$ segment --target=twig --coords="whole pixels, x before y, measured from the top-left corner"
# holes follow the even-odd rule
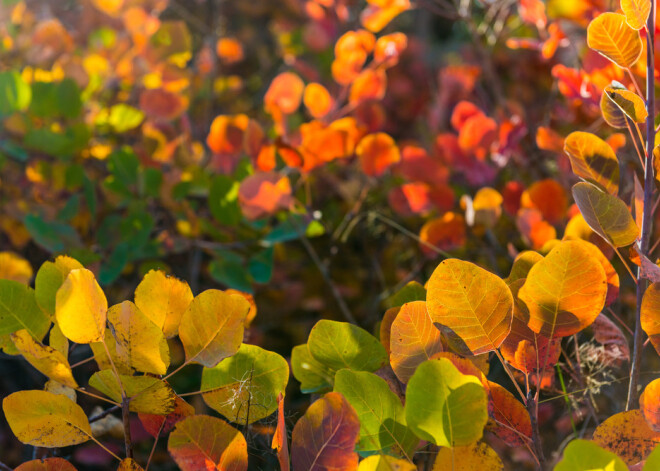
[[[533,394],[530,392],[527,397],[526,407],[530,416],[532,431],[532,438],[538,459],[538,469],[543,471],[545,462],[545,456],[544,456],[541,438],[539,431],[538,420],[538,415],[537,413],[538,409],[536,401]]]
[[[124,437],[126,457],[129,458],[133,458],[133,453],[131,437],[130,424],[130,409],[129,411],[130,398],[124,397],[122,401],[122,416],[124,431]]]
[[[0,463],[0,470],[5,471],[12,471],[12,468],[11,468],[5,464],[1,462]]]
[[[109,408],[98,414],[92,417],[88,420],[90,424],[94,422],[98,421],[115,412],[119,410],[120,410],[120,406],[117,405]]]

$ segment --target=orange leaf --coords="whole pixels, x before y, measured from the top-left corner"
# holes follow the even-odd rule
[[[482,110],[473,103],[468,101],[460,101],[455,107],[452,113],[451,117],[450,122],[452,126],[456,131],[460,131],[460,130],[468,119],[477,116],[483,116],[484,114]]]
[[[480,160],[484,160],[487,156],[489,152],[491,144],[493,144],[497,137],[497,123],[492,119],[482,114],[478,114],[466,120],[461,127],[459,134],[458,141],[459,146],[464,152],[473,154]]]
[[[519,4],[519,13],[522,20],[537,27],[539,29],[544,29],[547,23],[547,19],[545,11],[545,3],[540,0],[521,0]]]
[[[517,212],[516,224],[523,237],[534,250],[540,250],[547,242],[556,238],[556,229],[544,220],[540,211],[533,209],[522,209]]]
[[[233,115],[235,116],[225,115],[217,116],[212,122],[206,142],[210,149],[217,154],[223,154],[234,155],[238,154],[242,151],[244,134],[248,126],[249,120],[245,114]]]
[[[242,61],[244,58],[244,52],[241,44],[236,38],[220,38],[216,44],[216,52],[222,63],[229,65]]]
[[[323,471],[327,470],[350,471],[357,469],[358,461],[358,454],[354,451],[359,436],[360,422],[354,409],[339,392],[330,392],[312,404],[298,421],[293,429],[291,450],[293,469],[297,471]]]
[[[574,132],[566,137],[564,150],[569,156],[573,171],[576,175],[587,180],[592,180],[599,184],[610,194],[617,195],[619,186],[619,163],[614,151],[609,144],[593,134],[585,132]]]
[[[175,395],[174,398],[174,410],[165,416],[152,414],[138,413],[138,416],[144,428],[149,434],[155,438],[161,437],[167,435],[177,423],[187,417],[195,415],[195,408],[180,397]]]
[[[366,101],[373,100],[381,100],[385,95],[387,84],[387,78],[384,69],[366,69],[357,76],[352,83],[349,95],[349,103],[356,106]]]
[[[447,182],[449,175],[449,170],[445,167],[437,160],[430,157],[424,148],[417,145],[405,145],[401,151],[401,160],[396,167],[396,172],[399,173],[409,180],[414,181],[420,181],[435,185]]]
[[[284,72],[275,77],[271,83],[264,97],[265,110],[271,114],[278,112],[285,114],[292,114],[299,108],[303,95],[305,85],[297,74],[290,72]]]
[[[140,108],[150,117],[154,119],[174,120],[180,116],[188,107],[188,99],[185,97],[160,88],[158,89],[149,89],[145,90],[140,94],[139,103]]]
[[[402,33],[398,32],[387,35],[381,37],[377,40],[374,51],[374,59],[376,62],[383,63],[388,67],[394,66],[398,63],[400,55],[407,48],[407,36]]]
[[[656,379],[647,385],[639,400],[641,410],[650,428],[657,432],[660,432],[660,379]]]
[[[641,326],[645,333],[649,336],[649,340],[656,350],[660,355],[660,319],[657,314],[660,310],[660,283],[655,282],[649,285],[644,294],[641,306]]]
[[[334,106],[334,101],[326,88],[322,85],[318,83],[309,83],[305,88],[303,97],[303,101],[305,106],[314,118],[320,118],[326,115]]]
[[[631,28],[626,22],[626,17],[620,14],[608,12],[601,14],[590,22],[587,31],[587,42],[589,47],[603,55],[622,68],[631,68],[640,56],[642,52],[642,43],[639,32]]]
[[[388,202],[392,208],[398,213],[405,216],[427,212],[432,208],[432,202],[430,198],[430,187],[425,183],[417,182],[415,183],[408,183],[401,186],[393,188],[388,194]]]
[[[253,220],[270,215],[281,209],[289,209],[293,203],[293,199],[291,193],[291,186],[288,178],[272,172],[270,173],[257,173],[248,177],[242,181],[239,190],[239,202],[244,215],[248,219]]]
[[[465,243],[466,235],[465,220],[461,214],[452,212],[446,212],[442,217],[430,220],[424,224],[420,231],[420,240],[426,242],[434,246],[441,250],[448,251],[460,247]],[[431,248],[422,243],[420,247],[423,253],[428,256],[433,256],[436,252]]]
[[[16,467],[14,471],[76,471],[75,467],[64,458],[53,458],[39,459],[26,462]]]
[[[392,324],[390,338],[390,360],[392,368],[398,379],[403,383],[407,383],[419,364],[429,359],[436,353],[442,351],[441,333],[434,325],[427,311],[425,301],[415,301],[403,305]]]
[[[557,181],[550,179],[546,179],[534,183],[523,194],[521,198],[521,203],[524,208],[534,208],[539,210],[545,220],[552,224],[556,223],[564,217],[567,209],[568,203],[567,196],[565,190]]]
[[[563,152],[564,146],[564,138],[559,134],[555,131],[548,127],[541,126],[537,129],[536,140],[537,146],[541,149],[559,153]]]
[[[289,471],[289,461],[288,438],[284,413],[284,402],[282,394],[281,392],[278,397],[278,408],[277,425],[275,433],[273,435],[272,448],[276,450],[280,467],[280,471]]]
[[[644,415],[639,409],[618,413],[608,418],[597,427],[593,435],[593,441],[600,446],[616,454],[630,466],[645,459],[660,441],[660,432],[653,431],[646,422]]]
[[[409,0],[397,0],[377,1],[371,0],[369,6],[363,10],[360,16],[361,24],[368,30],[375,33],[379,32],[393,20],[396,16],[412,7]]]
[[[651,0],[621,0],[621,7],[626,17],[627,24],[632,28],[636,30],[640,30],[645,27],[648,18],[651,10]]]
[[[396,163],[401,159],[399,150],[393,138],[387,134],[380,132],[365,136],[359,143],[356,149],[356,154],[360,161],[364,173],[371,176],[379,176],[383,174],[387,168]]]
[[[182,471],[218,470],[235,471],[247,471],[247,444],[243,435],[237,430],[221,419],[205,415],[194,415],[179,422],[169,436],[168,445],[168,451]]]
[[[503,387],[496,383],[485,380],[483,384],[488,394],[489,403],[488,408],[489,416],[496,422],[488,428],[510,446],[515,447],[531,443],[532,429],[530,416],[524,405],[516,399],[516,397]]]

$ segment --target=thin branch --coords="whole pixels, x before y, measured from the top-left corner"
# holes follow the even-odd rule
[[[94,356],[91,356],[91,357],[84,359],[70,366],[72,369],[88,362],[94,359]]]
[[[120,410],[120,406],[116,404],[116,406],[111,407],[96,415],[92,417],[88,420],[90,424],[100,420],[113,413],[119,410]]]
[[[612,247],[619,258],[620,259],[630,275],[634,283],[638,283],[637,277],[635,276],[630,267],[620,253],[617,248],[612,245]]]
[[[507,374],[513,383],[521,397],[523,404],[527,404],[527,399],[515,378],[498,349],[493,350],[500,361]]]
[[[1,462],[0,463],[0,470],[3,471],[12,471],[12,468],[11,468],[5,464]]]

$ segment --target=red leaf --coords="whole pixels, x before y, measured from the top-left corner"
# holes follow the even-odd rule
[[[273,434],[272,448],[276,450],[281,471],[289,471],[289,462],[288,439],[285,421],[284,410],[284,401],[281,392],[278,397],[278,413],[277,426],[274,436]]]
[[[189,404],[179,396],[175,396],[175,409],[167,416],[139,413],[138,416],[145,430],[153,437],[163,436],[167,435],[178,422],[186,417],[194,415],[195,411],[194,407]]]

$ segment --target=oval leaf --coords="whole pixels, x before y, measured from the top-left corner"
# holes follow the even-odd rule
[[[497,276],[471,263],[455,259],[448,259],[439,264],[428,281],[427,308],[432,320],[449,328],[463,340],[472,353],[476,355],[498,349],[510,331],[512,316],[513,298],[507,285]]]
[[[434,462],[433,471],[502,471],[504,468],[501,460],[495,451],[487,444],[483,442],[477,442],[469,445],[450,448],[444,447],[439,450]]]
[[[139,376],[119,375],[120,385],[112,370],[102,370],[93,374],[88,384],[120,404],[122,400],[121,387],[123,386],[126,395],[130,400],[129,409],[134,412],[162,415],[167,415],[175,409],[175,393],[169,385],[160,379],[149,376]]]
[[[641,327],[648,336],[651,343],[658,353],[660,354],[660,318],[658,314],[660,311],[660,283],[653,283],[647,287],[642,300],[640,318],[641,316]]]
[[[61,287],[57,290],[55,311],[58,324],[63,334],[70,340],[76,343],[87,344],[103,340],[105,332],[108,306],[106,297],[91,271],[83,268],[71,270]]]
[[[24,329],[28,331],[35,339],[42,340],[50,327],[51,322],[47,315],[40,309],[36,301],[34,290],[26,285],[16,281],[0,279],[0,299],[2,299],[2,303],[0,303],[0,335],[8,335],[19,330]]]
[[[641,410],[633,410],[613,415],[600,424],[596,429],[593,435],[593,441],[600,446],[617,455],[629,466],[644,460],[660,441],[660,432],[654,432],[648,425]]]
[[[51,448],[70,446],[88,441],[91,437],[92,432],[87,418],[82,408],[66,396],[51,393],[46,391],[31,390],[29,391],[20,391],[7,396],[3,401],[3,410],[7,421],[12,431],[21,442],[35,446]]]
[[[619,186],[619,164],[616,156],[613,150],[609,144],[593,134],[585,132],[573,132],[565,138],[564,149],[570,159],[573,172],[578,176],[587,180],[592,180],[599,184],[609,193],[613,195],[617,195]]]
[[[645,27],[647,21],[651,10],[651,0],[621,0],[621,8],[625,15],[627,24],[632,28],[636,30],[640,30]]]
[[[39,459],[26,462],[16,467],[14,471],[76,471],[76,468],[66,460],[62,458],[47,458],[45,459]]]
[[[591,441],[580,439],[575,439],[568,444],[564,450],[562,460],[554,467],[553,471],[582,471],[587,469],[593,471],[627,471],[629,467],[615,454],[602,448],[597,444]]]
[[[359,436],[360,424],[356,413],[346,399],[340,394],[336,392],[330,392],[312,404],[298,421],[295,426],[292,433],[291,451],[293,471],[324,471],[329,469],[344,470],[356,469],[358,464],[358,456],[354,449]]]
[[[214,469],[226,471],[247,471],[247,444],[243,435],[237,430],[221,419],[205,415],[196,415],[185,419],[179,422],[171,433],[168,440],[168,451],[182,471],[195,471],[207,469]]]
[[[641,410],[650,428],[656,431],[660,431],[660,379],[656,379],[647,385],[639,400]]]
[[[11,335],[13,343],[22,356],[35,368],[49,378],[71,388],[77,388],[78,385],[73,377],[71,368],[68,361],[62,353],[48,346],[45,346],[38,342],[23,328]]]
[[[47,261],[42,264],[37,273],[35,280],[35,294],[36,300],[40,307],[51,316],[55,314],[56,293],[63,283],[71,270],[76,269],[85,268],[78,261],[73,258],[66,256],[58,256],[54,262]]]
[[[601,14],[590,22],[587,31],[587,42],[589,47],[598,52],[616,64],[623,68],[629,68],[637,61],[641,54],[642,50],[642,44],[639,32],[627,25],[625,15],[607,12]]]
[[[621,89],[610,87],[608,87],[607,92],[609,97],[626,116],[637,123],[642,123],[646,121],[648,114],[644,100],[635,93],[626,89]]]

